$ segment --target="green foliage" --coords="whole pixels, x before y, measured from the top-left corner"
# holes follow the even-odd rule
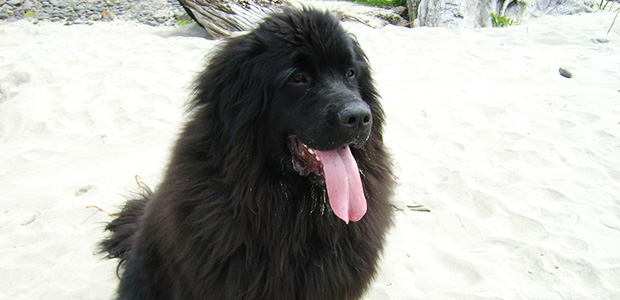
[[[190,24],[194,21],[190,20],[182,20],[180,19],[176,21],[176,24],[180,26]]]
[[[616,8],[614,11],[613,7],[615,3],[615,1],[611,0],[601,0],[601,1],[598,5],[599,9],[603,10],[603,11],[607,9],[607,5],[611,3],[611,4],[609,8],[610,13],[611,11],[616,12],[616,14],[608,30],[607,34],[609,34],[615,23],[620,13],[620,8]]]
[[[347,0],[349,1],[368,6],[381,7],[386,7],[390,8],[393,7],[402,6],[407,7],[407,1],[405,0]]]
[[[598,4],[598,8],[601,10],[605,10],[610,3],[611,3],[610,10],[610,12],[613,8],[613,4],[614,6],[615,1],[611,0],[600,0],[602,1]]]
[[[620,8],[618,8],[614,11],[616,11],[616,14],[612,22],[612,23],[609,28],[607,34],[609,34],[615,23],[617,18],[620,13]]]
[[[513,20],[512,19],[507,17],[504,15],[500,15],[493,13],[491,13],[492,20],[494,28],[495,27],[505,27],[509,26],[513,24]]]
[[[34,17],[36,15],[35,11],[30,10],[26,12],[23,16],[27,18]]]

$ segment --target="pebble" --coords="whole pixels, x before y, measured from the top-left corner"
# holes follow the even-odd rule
[[[560,75],[566,78],[572,78],[573,75],[572,74],[568,69],[562,67],[558,69],[560,70],[559,71]]]
[[[91,24],[95,21],[107,21],[118,20],[135,21],[153,26],[175,26],[179,20],[186,20],[188,16],[177,0],[115,0],[93,1],[58,0],[0,0],[0,21],[16,21],[22,19],[30,19],[35,23],[42,21],[62,22],[67,25],[78,24]]]
[[[591,39],[593,43],[597,44],[601,43],[601,44],[605,43],[609,43],[609,40],[605,38],[595,38]]]

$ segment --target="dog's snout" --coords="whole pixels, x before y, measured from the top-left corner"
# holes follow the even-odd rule
[[[352,102],[346,104],[342,106],[338,112],[338,117],[340,122],[340,126],[344,129],[348,130],[352,135],[356,135],[360,133],[368,130],[372,123],[372,117],[370,109],[366,103],[360,102]]]

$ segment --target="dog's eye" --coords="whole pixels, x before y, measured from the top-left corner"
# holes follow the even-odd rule
[[[353,69],[349,69],[347,73],[346,72],[346,76],[350,78],[355,76],[355,71]]]
[[[291,80],[291,82],[296,83],[303,83],[307,82],[307,80],[306,76],[302,74],[297,74],[299,75],[295,75]]]

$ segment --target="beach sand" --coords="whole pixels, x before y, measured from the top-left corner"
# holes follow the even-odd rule
[[[399,183],[394,202],[396,214],[377,277],[364,299],[620,299],[620,24],[607,33],[614,14],[598,13],[567,16],[545,16],[514,27],[467,30],[386,27],[378,30],[354,23],[344,24],[358,38],[369,57],[387,115],[386,143],[391,151]],[[189,28],[150,27],[131,23],[102,23],[68,26],[52,23],[31,24],[21,20],[15,23],[0,23],[0,253],[0,299],[112,299],[117,285],[116,261],[104,259],[97,252],[97,244],[105,235],[103,228],[112,218],[89,205],[114,212],[137,190],[134,175],[156,188],[184,117],[185,103],[190,97],[193,77],[204,68],[205,57],[219,42],[191,36]],[[560,76],[558,68],[566,68],[574,75],[570,79]]]

